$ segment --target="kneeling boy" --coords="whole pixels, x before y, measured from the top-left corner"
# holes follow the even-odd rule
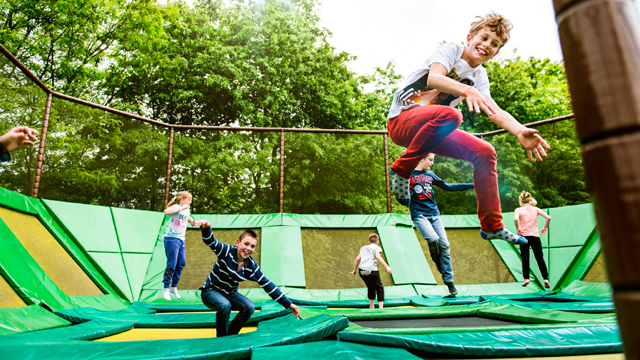
[[[294,304],[279,290],[277,286],[263,275],[257,263],[251,256],[257,245],[257,234],[251,230],[245,230],[240,236],[235,247],[221,242],[214,238],[209,221],[201,220],[197,222],[201,228],[203,241],[215,253],[218,258],[204,285],[200,288],[202,301],[208,307],[216,311],[216,329],[218,337],[237,334],[252,315],[255,309],[253,302],[237,291],[239,283],[247,280],[257,282],[270,297],[284,307],[291,310],[292,314],[297,317],[299,313],[298,307]],[[232,310],[240,311],[229,325],[229,315]]]

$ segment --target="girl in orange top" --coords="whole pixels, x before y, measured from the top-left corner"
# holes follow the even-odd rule
[[[521,207],[516,209],[514,215],[514,220],[517,231],[519,235],[523,236],[528,240],[528,244],[520,245],[522,260],[522,269],[524,280],[522,286],[526,286],[530,283],[529,276],[530,272],[529,265],[529,247],[533,250],[537,262],[544,281],[544,288],[550,288],[547,268],[543,256],[540,235],[538,231],[537,220],[538,215],[543,216],[546,220],[541,232],[542,235],[546,234],[551,218],[550,216],[535,206],[537,203],[530,193],[524,191],[519,195],[519,200]]]

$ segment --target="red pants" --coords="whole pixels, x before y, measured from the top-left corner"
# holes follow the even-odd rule
[[[410,178],[411,174],[420,161],[430,152],[434,154],[457,159],[461,159],[472,163],[474,167],[474,186],[478,203],[478,216],[480,220],[482,231],[491,232],[503,228],[496,168],[497,163],[495,150],[491,144],[465,132],[457,129],[462,121],[462,113],[457,109],[447,106],[430,105],[416,107],[402,112],[399,116],[390,120],[387,125],[389,136],[396,145],[407,147],[406,152],[389,167],[404,178]]]

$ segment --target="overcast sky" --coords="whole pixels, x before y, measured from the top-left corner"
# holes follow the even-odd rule
[[[415,70],[426,58],[437,49],[439,43],[445,40],[451,42],[464,42],[471,23],[477,15],[483,15],[490,11],[496,11],[511,20],[514,25],[509,42],[502,49],[496,58],[510,58],[516,55],[526,59],[532,56],[538,58],[548,58],[554,61],[561,61],[562,57],[552,0],[349,0],[319,0],[322,24],[334,34],[328,41],[338,49],[357,56],[357,60],[349,64],[350,69],[361,74],[371,74],[376,67],[385,67],[388,61],[394,61],[396,72],[405,77]],[[195,0],[183,0],[191,4]]]

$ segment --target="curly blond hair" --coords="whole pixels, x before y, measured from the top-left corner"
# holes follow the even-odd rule
[[[529,192],[524,191],[520,194],[519,199],[519,201],[521,205],[528,204],[526,203],[531,203],[532,206],[536,206],[537,204],[537,202],[532,196]]]
[[[496,13],[492,11],[484,16],[476,16],[477,20],[471,23],[471,27],[469,33],[474,36],[487,25],[490,29],[497,34],[501,41],[500,47],[504,46],[508,41],[510,37],[510,32],[513,27],[512,23],[501,15]]]

